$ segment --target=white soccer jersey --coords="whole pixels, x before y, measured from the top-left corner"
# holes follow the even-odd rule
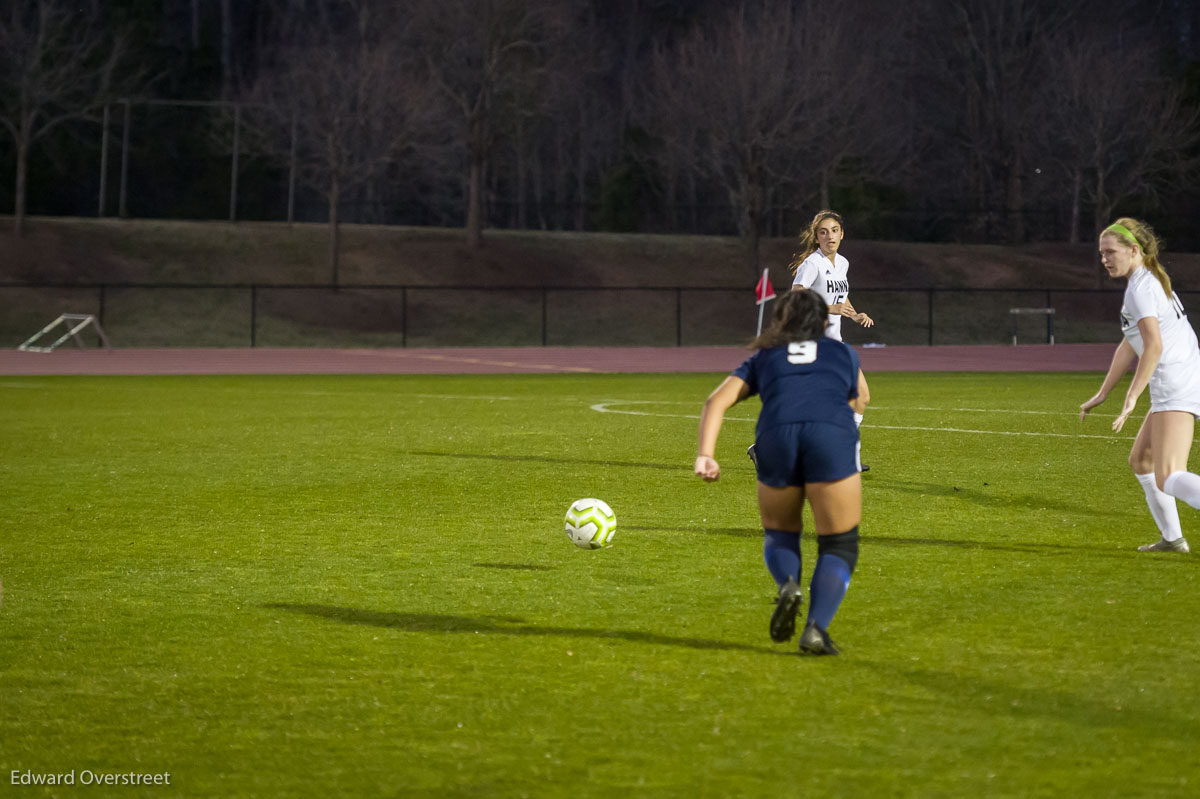
[[[818,248],[800,264],[792,285],[811,289],[820,294],[829,306],[847,301],[849,294],[848,275],[849,261],[839,253],[835,254],[833,264]],[[830,314],[826,335],[831,338],[841,341],[841,324],[843,317],[839,314]]]
[[[1162,356],[1150,380],[1151,411],[1172,410],[1184,410],[1194,413],[1200,412],[1200,345],[1179,299],[1173,292],[1169,299],[1160,282],[1148,269],[1139,266],[1129,278],[1121,311],[1122,333],[1140,359],[1145,346],[1137,324],[1140,319],[1154,316],[1157,320],[1163,346]]]

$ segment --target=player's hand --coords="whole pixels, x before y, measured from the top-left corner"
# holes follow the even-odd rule
[[[1106,395],[1098,393],[1080,405],[1080,416],[1081,422],[1085,420],[1087,415],[1091,409],[1099,405],[1105,401]]]
[[[857,313],[850,301],[847,300],[841,303],[837,303],[830,307],[830,312],[836,315],[840,315],[852,318],[856,317]]]
[[[706,482],[712,482],[719,479],[720,471],[719,465],[713,457],[700,455],[696,458],[694,466],[694,472]]]
[[[1112,425],[1113,432],[1120,432],[1125,422],[1136,406],[1137,397],[1131,397],[1127,396],[1123,405],[1121,413],[1117,416]]]
[[[874,325],[874,321],[866,313],[859,313],[852,318],[861,325],[866,328],[872,327]]]

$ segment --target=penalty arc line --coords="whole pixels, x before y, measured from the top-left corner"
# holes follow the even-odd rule
[[[1027,415],[1039,415],[1052,416],[1063,415],[1078,416],[1078,410],[1069,410],[1057,411],[954,407],[948,408],[924,406],[901,406],[877,405],[871,404],[868,409],[873,413],[878,412],[934,412],[957,413],[985,413]],[[668,405],[672,404],[694,406],[695,402],[691,401],[663,400],[612,400],[621,404],[662,405]],[[1099,414],[1093,413],[1092,418],[1116,418],[1115,414]]]
[[[882,429],[902,431],[927,432],[1034,437],[1048,437],[1074,439],[1124,440],[1130,439],[1120,436],[1107,436],[1087,434],[1075,434],[1023,431],[1004,431],[941,427],[884,425],[871,424],[863,425],[869,429]],[[699,414],[675,414],[640,411],[618,410],[607,407],[610,403],[597,403],[590,406],[591,410],[601,413],[654,417],[693,419],[699,419]],[[756,422],[756,419],[741,417],[726,417],[726,421]]]

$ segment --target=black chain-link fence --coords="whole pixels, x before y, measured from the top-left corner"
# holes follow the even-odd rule
[[[758,314],[752,293],[743,288],[462,287],[395,285],[352,286],[227,284],[223,285],[62,284],[0,283],[0,346],[16,347],[62,313],[95,314],[115,347],[245,347],[664,346],[741,345],[754,336]],[[854,345],[1010,344],[1015,332],[1021,344],[1047,342],[1046,314],[1012,314],[1013,309],[1054,308],[1053,329],[1056,344],[1119,341],[1120,290],[989,290],[985,289],[856,289],[854,305],[874,318],[875,326],[867,330],[845,319],[842,336]],[[1187,291],[1180,296],[1186,307],[1200,295]]]

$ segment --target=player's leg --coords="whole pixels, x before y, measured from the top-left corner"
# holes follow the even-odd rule
[[[857,401],[853,403],[854,415],[856,426],[860,426],[864,417],[865,410],[870,401],[869,387],[864,374],[860,369],[857,386],[858,394]]]
[[[803,523],[804,488],[800,486],[774,487],[758,482],[758,501],[764,534],[764,560],[767,568],[778,587],[776,606],[772,614],[769,629],[771,638],[778,642],[790,640],[794,634],[796,616],[803,602],[803,593],[799,583],[802,566],[800,539]]]
[[[1195,417],[1188,411],[1160,411],[1150,413],[1147,418],[1151,425],[1151,449],[1153,457],[1155,476],[1159,487],[1167,494],[1186,502],[1194,508],[1200,509],[1200,475],[1187,471],[1187,462],[1194,433]],[[1171,550],[1188,552],[1186,540],[1181,537],[1172,543]]]
[[[870,401],[869,387],[864,374],[860,368],[857,380],[858,397],[851,402],[856,427],[860,427],[863,420],[866,408]],[[860,464],[860,472],[866,472],[870,471],[870,466],[865,464]]]
[[[757,483],[760,517],[765,534],[764,557],[768,569],[778,585],[782,586],[789,577],[798,581],[800,574],[799,538],[803,528],[802,509],[805,495],[804,488],[799,486],[773,487],[761,482]]]
[[[810,483],[805,487],[813,513],[818,539],[818,557],[810,585],[810,604],[805,630],[800,642],[802,654],[836,654],[837,650],[828,636],[828,629],[848,589],[851,576],[857,564],[859,543],[858,529],[861,519],[861,477],[858,472],[843,479],[824,483]]]
[[[1151,439],[1151,420],[1154,414],[1148,414],[1140,428],[1129,456],[1129,463],[1139,483],[1143,489],[1150,512],[1160,533],[1160,540],[1151,544],[1140,546],[1140,551],[1158,551],[1175,547],[1173,542],[1182,539],[1181,527],[1175,498],[1162,491],[1156,481]]]

